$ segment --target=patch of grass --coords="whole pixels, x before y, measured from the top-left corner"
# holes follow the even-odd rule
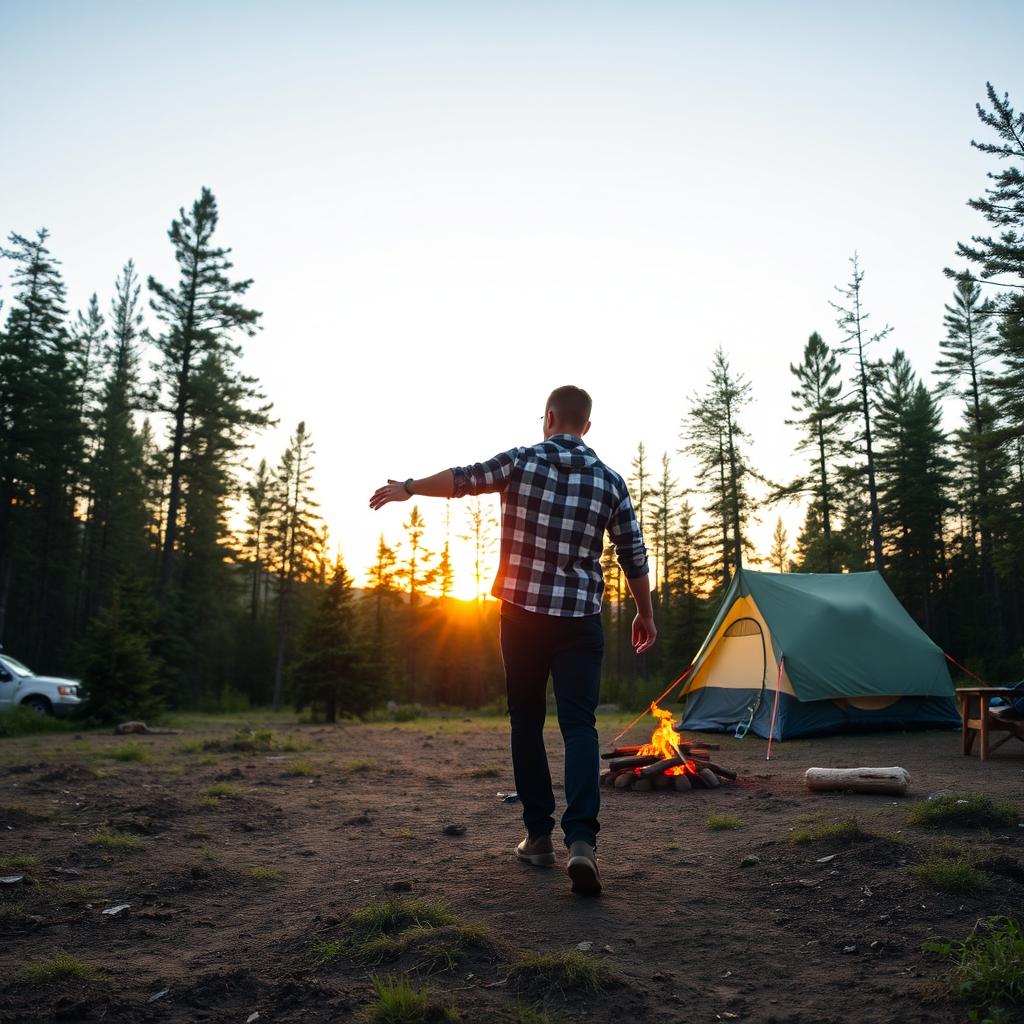
[[[196,739],[194,740],[186,740],[179,743],[176,749],[178,753],[187,754],[195,754],[204,751],[204,743],[200,740]]]
[[[743,822],[738,818],[726,815],[712,814],[707,817],[705,821],[706,829],[714,831],[739,829],[743,827]]]
[[[288,752],[303,750],[304,745],[290,737],[278,735],[269,729],[244,728],[235,732],[233,736],[204,741],[203,750],[215,750],[225,752],[248,752],[253,753],[279,751]]]
[[[912,874],[924,883],[945,891],[956,892],[980,891],[988,888],[991,883],[990,876],[975,865],[969,857],[963,856],[952,858],[939,856],[930,858],[911,868]]]
[[[96,885],[91,883],[75,882],[71,883],[56,883],[41,890],[44,896],[50,904],[63,906],[90,903],[99,899],[100,891]]]
[[[920,802],[910,812],[911,824],[935,827],[948,826],[966,828],[1005,828],[1012,827],[1024,818],[1021,812],[1011,804],[979,794],[969,794],[959,795],[951,794]]]
[[[226,782],[215,783],[205,788],[202,795],[207,798],[218,800],[222,798],[232,798],[238,795],[238,791],[236,787]]]
[[[15,927],[24,927],[32,923],[32,916],[28,914],[20,903],[13,902],[0,904],[0,926]]]
[[[75,728],[81,728],[79,724],[66,722],[51,715],[39,713],[25,706],[16,706],[0,716],[0,738],[4,738],[42,733],[65,732]]]
[[[855,817],[835,822],[817,821],[793,832],[790,837],[792,842],[801,845],[815,842],[826,841],[848,844],[879,838],[876,834],[864,829]]]
[[[371,771],[377,769],[377,762],[371,758],[359,758],[351,760],[344,765],[344,770],[349,773],[361,773]]]
[[[990,1005],[989,1013],[1003,1005],[1024,1003],[1024,935],[1016,921],[1008,917],[997,916],[978,922],[971,934],[962,940],[932,941],[924,944],[924,950],[945,956],[953,965],[939,981],[952,996]]]
[[[285,774],[291,776],[314,777],[319,774],[314,765],[308,761],[295,761],[288,765],[285,770]]]
[[[516,1008],[516,1015],[514,1019],[514,1024],[559,1024],[558,1018],[537,1008],[520,1006]]]
[[[263,866],[255,866],[248,869],[246,873],[249,878],[262,884],[266,884],[280,880],[282,876],[280,872],[276,869]]]
[[[400,830],[397,834],[397,836],[404,839],[412,839],[416,838],[416,833],[412,829],[407,828]]]
[[[149,751],[147,747],[136,741],[132,741],[122,743],[108,753],[108,756],[114,760],[122,762],[143,762],[149,759]]]
[[[136,849],[142,846],[141,840],[136,836],[111,829],[99,829],[90,840],[90,844],[110,849]]]
[[[367,1010],[365,1020],[370,1024],[425,1024],[430,1008],[430,992],[428,988],[414,989],[407,978],[390,976],[382,977],[374,975],[371,979],[377,1000]]]
[[[488,763],[473,769],[470,773],[471,777],[476,779],[491,778],[497,778],[501,776],[501,768],[493,763]]]
[[[0,858],[0,871],[13,870],[23,870],[32,868],[38,866],[38,858],[33,855],[16,855],[11,857]]]
[[[574,989],[597,993],[605,990],[613,980],[613,973],[605,962],[574,950],[557,953],[528,954],[520,958],[510,973],[510,981],[513,985],[531,987],[555,987],[561,989]]]
[[[66,952],[58,952],[49,956],[29,961],[16,976],[16,980],[24,983],[43,984],[73,978],[91,979],[95,977],[95,970],[77,956]]]

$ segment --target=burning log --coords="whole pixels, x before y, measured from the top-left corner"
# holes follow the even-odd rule
[[[714,772],[717,775],[732,781],[736,780],[737,776],[736,772],[709,761],[702,766]]]
[[[626,746],[622,747],[617,747],[610,751],[601,753],[601,758],[605,760],[626,756],[636,755],[641,748],[640,746]]]
[[[704,783],[707,788],[718,788],[721,784],[719,778],[713,771],[706,767],[702,767],[698,772],[698,776]]]
[[[692,788],[692,782],[690,776],[686,774],[670,776],[673,787],[676,791],[690,791]]]
[[[683,758],[678,755],[658,761],[640,769],[639,774],[642,777],[662,775],[667,769],[677,767],[683,763]]]
[[[615,779],[613,783],[614,788],[619,789],[626,789],[631,788],[636,780],[636,776],[634,772],[630,770],[621,772]]]
[[[610,770],[641,768],[654,763],[660,759],[657,755],[643,755],[645,756],[633,755],[635,756],[621,757],[610,760],[608,766]]]

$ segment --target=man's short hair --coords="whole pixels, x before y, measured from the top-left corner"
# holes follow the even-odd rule
[[[547,400],[546,409],[554,411],[557,420],[566,426],[581,429],[589,422],[592,408],[592,399],[586,391],[576,386],[567,385],[559,387],[552,391]]]

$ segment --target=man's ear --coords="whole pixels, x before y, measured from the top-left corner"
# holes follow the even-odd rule
[[[553,409],[547,409],[545,416],[545,426],[548,431],[552,431],[555,421],[555,414]]]
[[[591,422],[587,421],[582,430],[580,435],[581,437],[587,434],[591,426]]]

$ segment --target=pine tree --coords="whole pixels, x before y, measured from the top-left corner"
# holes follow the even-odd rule
[[[866,323],[871,315],[863,311],[861,295],[864,273],[860,267],[857,253],[851,259],[851,277],[848,286],[836,289],[843,301],[831,304],[838,314],[836,324],[843,333],[843,344],[838,348],[839,354],[852,356],[854,364],[854,378],[859,401],[863,429],[860,435],[865,462],[863,472],[867,482],[871,548],[875,568],[880,572],[884,571],[881,516],[879,506],[871,416],[871,397],[882,376],[882,363],[869,359],[867,349],[885,339],[893,329],[887,325],[874,334],[867,335]]]
[[[945,485],[951,466],[944,453],[945,438],[941,429],[941,414],[936,402],[915,375],[904,353],[897,349],[879,387],[876,418],[878,449],[877,458],[880,502],[886,525],[885,538],[889,554],[890,586],[927,628],[929,624],[933,585],[939,572],[943,535],[943,518],[949,504]]]
[[[310,552],[317,540],[317,528],[320,520],[317,503],[314,499],[312,482],[314,446],[304,422],[300,422],[292,436],[274,473],[271,521],[268,539],[278,590],[277,625],[277,641],[272,702],[275,709],[280,708],[288,642],[292,626],[290,613],[294,584],[308,577],[311,568]]]
[[[424,547],[423,541],[426,525],[417,505],[413,505],[409,517],[403,525],[405,532],[405,560],[399,561],[394,572],[395,578],[403,583],[409,595],[408,608],[408,626],[405,639],[406,657],[406,696],[411,703],[416,697],[418,659],[417,646],[420,641],[420,629],[421,619],[419,607],[422,594],[436,580],[437,570],[433,563],[435,554]]]
[[[631,475],[628,481],[628,485],[639,524],[642,532],[645,526],[645,514],[649,500],[653,493],[651,487],[652,483],[650,470],[648,465],[644,443],[640,441],[637,447],[637,451],[631,463]]]
[[[66,329],[65,289],[58,263],[46,247],[47,231],[40,230],[33,241],[14,233],[8,237],[13,248],[0,250],[0,254],[14,262],[12,282],[16,290],[0,345],[0,637],[5,630],[16,561],[21,564],[18,633],[25,656],[44,666],[60,660],[73,633],[73,595],[79,556],[79,535],[75,515],[77,484],[83,462],[84,426],[79,410],[76,370],[81,360],[77,341]]]
[[[768,561],[777,572],[784,573],[789,569],[789,541],[788,534],[780,516],[777,520],[772,539],[772,545]]]
[[[155,633],[156,609],[139,580],[130,575],[122,575],[115,581],[110,604],[93,619],[86,633],[79,656],[87,715],[103,722],[150,719],[160,711],[163,705],[158,689],[159,664],[152,650]]]
[[[661,461],[661,474],[654,489],[651,493],[652,502],[651,509],[654,525],[655,545],[657,561],[657,587],[662,608],[667,608],[670,602],[671,589],[673,520],[675,509],[681,494],[677,480],[672,476],[670,460],[668,453],[663,453]]]
[[[474,497],[469,501],[466,511],[466,533],[459,535],[459,539],[467,541],[472,545],[474,561],[475,599],[479,605],[485,596],[483,584],[486,572],[488,556],[495,546],[498,523],[484,499],[479,495]]]
[[[365,649],[359,638],[359,625],[351,579],[339,557],[335,562],[327,585],[321,592],[303,634],[301,656],[294,665],[293,678],[294,701],[297,710],[309,705],[321,705],[328,723],[336,721],[338,714],[362,715],[378,701],[379,694]]]
[[[750,385],[742,376],[733,371],[723,351],[718,349],[713,360],[709,385],[702,397],[695,396],[683,435],[686,445],[684,451],[697,460],[696,488],[706,496],[705,512],[708,521],[697,537],[706,551],[718,547],[720,576],[723,587],[727,585],[733,571],[742,567],[743,554],[750,546],[745,534],[745,527],[753,511],[754,504],[747,487],[747,479],[751,473],[742,445],[747,436],[739,421],[740,412],[750,402]]]
[[[111,342],[103,347],[100,360],[103,370],[97,409],[92,419],[94,450],[85,474],[89,505],[85,536],[83,613],[90,618],[107,602],[114,578],[129,570],[146,571],[146,488],[143,438],[135,428],[135,416],[147,405],[147,395],[141,382],[139,369],[142,315],[140,307],[140,288],[132,260],[128,261],[116,281],[111,313]]]
[[[247,485],[245,489],[247,508],[246,533],[241,548],[243,556],[249,563],[251,573],[250,594],[250,617],[254,622],[259,615],[261,599],[268,573],[266,562],[273,492],[271,475],[265,459],[261,459],[251,481]]]
[[[790,370],[799,383],[791,393],[797,418],[786,423],[803,429],[796,450],[810,452],[810,465],[808,474],[785,487],[785,493],[811,493],[815,515],[805,520],[805,531],[812,524],[820,524],[823,565],[819,571],[834,572],[839,569],[838,546],[833,535],[836,509],[836,483],[834,479],[834,467],[847,450],[845,430],[849,423],[854,407],[842,400],[842,389],[838,359],[817,332],[810,335],[804,349],[803,360],[799,365],[790,364]],[[813,541],[811,536],[801,535],[801,549],[805,552]]]
[[[182,208],[168,231],[180,272],[176,286],[165,286],[150,276],[151,306],[165,329],[155,341],[160,354],[158,369],[161,392],[158,408],[171,418],[168,492],[159,580],[164,599],[171,588],[185,493],[193,493],[191,476],[202,471],[200,441],[190,436],[190,425],[202,410],[210,420],[218,408],[220,421],[234,421],[241,429],[266,423],[266,406],[251,407],[262,399],[252,380],[236,371],[234,364],[242,352],[232,337],[254,335],[261,313],[244,306],[241,301],[251,284],[251,280],[231,281],[230,249],[216,247],[212,242],[218,220],[217,202],[210,190],[204,187],[188,213]],[[217,449],[212,455],[222,459],[231,453]],[[205,410],[197,408],[204,398]]]

